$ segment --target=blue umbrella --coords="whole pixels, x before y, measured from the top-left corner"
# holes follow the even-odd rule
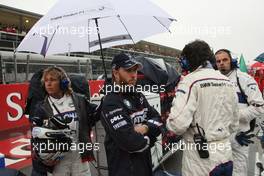
[[[264,62],[264,53],[261,54],[257,57],[256,57],[255,61]]]

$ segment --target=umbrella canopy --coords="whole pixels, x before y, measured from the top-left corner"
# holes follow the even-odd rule
[[[264,69],[264,63],[260,62],[257,62],[251,65],[251,69],[262,70]]]
[[[35,24],[18,47],[16,51],[26,51],[38,53],[44,55],[48,55],[71,52],[91,52],[100,49],[100,44],[102,44],[102,48],[105,48],[118,45],[135,43],[145,38],[155,34],[168,31],[170,25],[174,19],[164,11],[148,0],[64,0],[59,0],[52,9]]]
[[[159,89],[154,91],[155,90],[150,88],[148,91],[156,93],[160,93],[161,114],[166,114],[164,113],[170,112],[170,108],[171,108],[175,93],[174,91],[176,86],[180,79],[180,75],[171,65],[167,63],[162,59],[154,59],[146,57],[136,57],[135,59],[143,65],[143,69],[139,70],[139,75],[144,75],[144,77],[139,78],[137,83],[138,85],[154,87],[153,85],[158,85]],[[160,86],[164,85],[165,90]]]
[[[257,62],[251,65],[249,74],[252,76],[253,76],[257,83],[262,93],[264,89],[264,63],[262,62]]]
[[[264,62],[264,53],[261,54],[254,60],[260,62]]]

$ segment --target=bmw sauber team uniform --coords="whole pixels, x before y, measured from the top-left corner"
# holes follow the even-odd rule
[[[180,82],[176,91],[176,97],[173,102],[170,115],[167,121],[167,125],[168,129],[173,131],[179,135],[183,135],[183,141],[186,146],[183,151],[182,170],[182,176],[189,176],[193,175],[197,176],[214,175],[213,173],[218,173],[220,167],[225,168],[225,173],[232,175],[232,153],[230,139],[231,133],[237,132],[238,124],[238,113],[237,100],[234,87],[230,80],[219,72],[211,68],[204,68],[198,67],[197,69],[183,78]],[[200,131],[204,131],[207,142],[207,147],[209,154],[209,158],[200,158],[198,152],[194,146],[194,134],[198,133],[197,124],[199,125]]]
[[[152,176],[152,165],[150,148],[156,140],[156,138],[160,133],[159,127],[160,123],[160,117],[158,113],[154,108],[150,106],[145,97],[142,93],[117,93],[111,92],[106,95],[104,99],[102,108],[101,121],[106,131],[105,144],[109,174],[109,176]],[[143,123],[147,125],[149,130],[145,136],[134,131],[134,125]]]
[[[239,119],[239,131],[246,131],[250,128],[249,124],[251,120],[255,118],[259,120],[263,118],[264,112],[264,101],[261,93],[255,80],[251,76],[246,73],[244,73],[237,69],[232,70],[227,76],[235,86],[238,99]],[[249,146],[241,146],[234,140],[232,140],[232,144],[234,164],[233,175],[236,176],[247,176],[248,164],[248,160]],[[239,85],[244,93],[244,96],[241,92]]]

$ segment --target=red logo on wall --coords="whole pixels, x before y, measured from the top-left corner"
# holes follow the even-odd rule
[[[24,115],[23,114],[23,109],[25,106],[25,104],[28,92],[28,84],[24,83],[22,84],[21,84],[0,85],[0,114],[0,131],[7,130],[14,128],[17,128],[22,126],[29,125],[28,118]]]

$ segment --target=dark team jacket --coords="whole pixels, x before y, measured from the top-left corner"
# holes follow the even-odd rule
[[[91,143],[90,134],[92,128],[99,119],[100,121],[100,109],[99,111],[97,105],[88,102],[88,100],[83,95],[74,93],[72,95],[73,102],[77,113],[79,124],[79,142],[82,143],[86,144],[87,143]],[[52,108],[51,107],[48,101],[48,100],[47,96],[42,102],[40,102],[36,105],[36,109],[34,111],[34,116],[37,116],[43,118],[43,120],[49,117],[53,116]],[[54,167],[47,166],[43,164],[38,160],[36,158],[32,157],[32,161],[33,169],[38,172],[42,173],[46,173],[47,171],[52,172],[53,168]],[[89,150],[83,150],[85,151],[81,154],[81,158],[83,162],[85,161],[89,161],[94,160],[94,158],[93,151]]]
[[[156,138],[160,133],[159,127],[161,122],[159,113],[151,106],[150,106],[145,97],[142,93],[115,93],[113,92],[106,95],[103,101],[101,115],[101,121],[106,131],[105,144],[109,174],[109,176],[152,176],[152,165],[150,148],[156,140]],[[148,133],[144,136],[134,131],[134,125],[142,123],[147,125],[149,129]]]

